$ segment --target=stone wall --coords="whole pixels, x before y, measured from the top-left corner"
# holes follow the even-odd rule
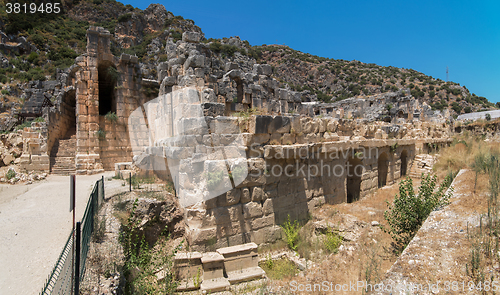
[[[78,67],[75,71],[76,80],[77,120],[77,144],[76,167],[79,174],[94,173],[104,170],[112,170],[116,162],[132,161],[132,151],[128,131],[128,120],[131,113],[154,95],[159,83],[154,81],[145,83],[141,77],[138,57],[123,54],[118,58],[112,55],[110,51],[110,35],[108,31],[98,27],[90,27],[87,33],[88,42],[87,55],[78,57],[76,61]],[[110,112],[116,116],[106,117]],[[153,89],[152,93],[147,91],[149,89]]]
[[[62,138],[66,135],[69,130],[76,127],[76,120],[75,107],[76,105],[75,90],[73,87],[69,87],[62,93],[62,98],[56,108],[52,109],[45,109],[44,117],[48,118],[47,122],[48,128],[47,149],[49,157],[53,146],[56,140]]]
[[[20,158],[20,168],[25,171],[38,171],[48,173],[50,169],[50,160],[47,151],[47,146],[48,130],[45,122],[33,122],[30,127],[24,128],[22,138],[23,136],[23,153]]]
[[[236,117],[207,115],[205,106],[206,90],[202,87],[188,87],[172,86],[171,91],[145,104],[143,109],[135,110],[131,117],[131,141],[139,163],[143,168],[158,170],[162,176],[170,173],[182,205],[187,206],[186,213],[188,240],[191,246],[202,251],[214,247],[218,248],[252,242],[258,243],[271,242],[279,238],[281,234],[280,224],[289,218],[293,220],[306,220],[313,208],[325,203],[332,204],[355,201],[373,192],[379,187],[393,183],[403,175],[408,175],[418,148],[422,150],[429,141],[433,145],[448,142],[449,130],[445,124],[419,123],[413,124],[397,124],[359,120],[302,116],[279,116],[253,115]],[[146,156],[140,154],[146,144]]]
[[[248,177],[240,184],[226,193],[186,209],[188,241],[193,248],[202,251],[213,247],[217,248],[251,242],[258,244],[275,241],[281,237],[280,224],[287,220],[307,220],[311,209],[326,203],[333,204],[355,200],[375,191],[378,187],[379,179],[379,154],[387,155],[383,165],[387,165],[385,184],[391,184],[401,177],[401,156],[404,151],[408,156],[406,170],[407,175],[415,152],[415,145],[409,141],[400,142],[396,148],[390,148],[396,141],[392,141],[372,141],[364,143],[338,142],[307,145],[273,146],[266,146],[260,157],[254,155],[246,161],[250,168]],[[350,192],[354,197],[348,201],[348,164],[358,157],[363,169],[355,192]],[[315,167],[323,167],[324,171],[318,173]],[[331,167],[337,167],[335,172]]]

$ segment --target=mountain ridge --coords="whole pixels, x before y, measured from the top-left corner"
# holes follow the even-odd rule
[[[183,32],[191,31],[203,34],[202,30],[191,20],[175,15],[160,4],[151,4],[143,10],[111,0],[83,0],[79,1],[63,1],[63,13],[56,15],[40,15],[29,18],[24,15],[7,14],[5,10],[0,11],[2,43],[0,73],[3,101],[0,111],[15,115],[15,110],[19,110],[23,102],[23,93],[29,81],[38,80],[55,80],[59,69],[65,69],[71,66],[77,56],[85,53],[86,43],[86,31],[90,25],[101,26],[109,30],[112,35],[112,53],[117,56],[126,53],[138,56],[144,78],[156,79],[158,75],[157,66],[168,59],[167,43],[180,41]],[[320,57],[295,50],[283,45],[269,45],[251,46],[248,41],[243,41],[236,37],[216,39],[202,37],[202,42],[207,44],[212,53],[219,56],[226,62],[236,62],[243,59],[253,59],[255,63],[266,63],[272,65],[272,74],[280,83],[280,87],[289,88],[303,93],[303,101],[335,102],[352,97],[364,97],[377,94],[408,89],[414,97],[423,101],[436,110],[442,111],[448,109],[453,117],[469,112],[494,109],[495,105],[485,98],[470,93],[466,87],[453,82],[446,82],[413,70],[380,66],[373,64]]]

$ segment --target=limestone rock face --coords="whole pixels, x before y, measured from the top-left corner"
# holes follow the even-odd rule
[[[171,234],[171,237],[175,238],[184,235],[184,227],[183,218],[184,212],[179,207],[175,200],[171,197],[167,196],[165,201],[161,201],[150,199],[138,199],[138,201],[135,215],[139,223],[138,229],[139,235],[144,235],[146,241],[149,245],[153,245],[165,229]],[[127,206],[133,206],[131,201],[127,202]]]

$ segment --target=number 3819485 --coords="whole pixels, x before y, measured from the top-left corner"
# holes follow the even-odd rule
[[[38,5],[35,3],[29,3],[31,4],[26,3],[22,4],[18,3],[6,3],[6,12],[10,14],[11,13],[19,14],[20,13],[32,13],[30,14],[39,13],[46,13],[48,14],[53,13],[57,14],[61,12],[60,3],[42,3]]]

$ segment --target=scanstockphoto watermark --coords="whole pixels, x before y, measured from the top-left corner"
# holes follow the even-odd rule
[[[363,158],[378,158],[379,154],[378,148],[367,148],[351,149],[333,148],[326,152],[320,148],[316,149],[313,147],[310,149],[306,148],[300,149],[282,149],[277,151],[273,156],[274,159],[285,159],[294,158],[296,163],[284,165],[280,163],[270,164],[266,164],[265,170],[254,170],[248,174],[253,177],[259,177],[263,175],[267,177],[278,177],[285,176],[291,178],[301,177],[309,180],[315,177],[321,177],[325,176],[332,177],[360,177],[365,173],[366,169],[362,161]],[[262,156],[261,152],[257,145],[252,145],[251,148],[254,155]],[[350,159],[345,162],[341,159]]]
[[[333,146],[325,148],[320,145],[316,146],[310,146],[304,145],[304,146],[289,148],[285,148],[288,146],[282,146],[282,149],[276,149],[273,155],[273,159],[287,159],[292,158],[304,160],[309,159],[309,160],[316,159],[338,160],[351,158],[352,159],[356,158],[360,160],[364,158],[379,158],[380,154],[378,147],[371,147],[345,148],[341,146]],[[250,146],[251,153],[257,157],[264,157],[264,154],[258,143],[252,143]]]
[[[335,283],[328,281],[323,281],[319,283],[301,283],[294,280],[289,283],[290,290],[293,292],[363,292],[393,292],[397,293],[402,292],[439,292],[440,288],[445,291],[444,285],[440,286],[439,283],[407,283],[403,282],[379,283],[370,283],[366,281],[350,281],[347,283]]]
[[[254,177],[259,177],[263,175],[267,177],[278,177],[285,176],[291,178],[295,178],[300,177],[308,179],[306,180],[311,180],[311,178],[327,176],[330,177],[340,177],[344,176],[351,177],[361,177],[367,168],[362,164],[352,164],[348,162],[345,164],[335,164],[331,162],[326,162],[322,159],[315,163],[306,164],[296,160],[294,164],[288,164],[284,166],[280,164],[267,164],[265,170],[253,170],[249,172],[249,176]]]

